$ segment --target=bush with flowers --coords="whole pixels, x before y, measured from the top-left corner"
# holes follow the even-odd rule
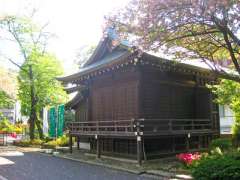
[[[236,149],[232,149],[229,151],[224,150],[226,151],[221,150],[219,147],[215,147],[217,148],[213,149],[207,153],[182,153],[177,155],[176,157],[182,162],[183,162],[190,171],[194,179],[203,180],[208,180],[217,179],[221,180],[230,179],[236,180],[240,179],[240,150]]]
[[[236,151],[232,152],[220,152],[219,148],[217,149],[206,156],[202,157],[200,160],[196,161],[193,162],[189,167],[192,175],[194,179],[203,180],[213,180],[211,179],[222,180],[228,179],[235,180],[239,180],[240,178],[240,152]]]

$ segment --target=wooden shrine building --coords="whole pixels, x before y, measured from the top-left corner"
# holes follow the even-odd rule
[[[76,137],[80,141],[89,142],[92,151],[96,151],[98,155],[103,154],[117,154],[131,158],[137,158],[140,163],[142,159],[149,159],[165,155],[173,154],[186,151],[193,151],[207,148],[212,138],[219,136],[219,122],[218,105],[212,102],[213,97],[205,84],[216,83],[216,78],[210,70],[186,64],[176,62],[151,55],[145,52],[141,52],[123,43],[116,43],[116,40],[109,35],[100,42],[93,54],[78,73],[63,77],[58,79],[65,84],[71,84],[75,86],[66,90],[70,92],[78,91],[78,93],[72,100],[66,104],[67,107],[75,110],[75,121],[68,124],[71,142],[72,144],[72,137]]]

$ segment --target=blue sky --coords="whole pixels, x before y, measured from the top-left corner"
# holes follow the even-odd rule
[[[38,11],[34,20],[41,24],[49,23],[47,30],[52,33],[53,33],[57,36],[52,39],[49,44],[48,49],[52,52],[56,54],[58,58],[62,60],[65,70],[67,74],[75,70],[73,64],[77,50],[84,46],[89,45],[93,45],[98,42],[102,35],[102,27],[104,16],[110,12],[122,7],[126,5],[129,0],[0,0],[0,15],[4,14],[19,15],[25,15],[30,12],[35,7]]]

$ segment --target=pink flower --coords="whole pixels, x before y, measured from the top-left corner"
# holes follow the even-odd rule
[[[201,158],[201,154],[197,152],[195,153],[183,153],[176,155],[177,159],[183,162],[184,164],[189,165],[195,160],[199,160]]]
[[[11,133],[11,137],[13,138],[17,138],[17,136],[16,132],[12,132],[14,133]]]

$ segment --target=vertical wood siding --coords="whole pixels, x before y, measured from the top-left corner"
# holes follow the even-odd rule
[[[93,83],[92,90],[92,97],[90,97],[92,102],[92,120],[97,121],[121,120],[127,120],[132,118],[136,118],[137,114],[138,106],[138,81],[136,72],[129,71],[131,72],[125,72],[121,76],[117,73],[113,75],[109,74],[109,76],[105,76],[105,78],[98,79]]]

